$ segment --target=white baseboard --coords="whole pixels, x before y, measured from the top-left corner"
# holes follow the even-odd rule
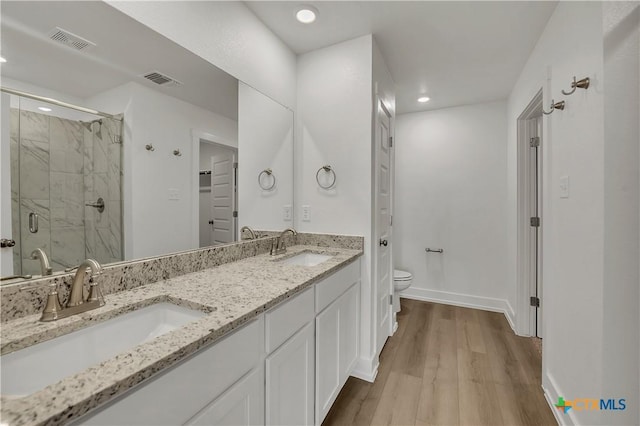
[[[378,356],[374,359],[359,357],[357,361],[355,366],[350,375],[359,379],[372,383],[374,382],[378,372],[379,362]]]
[[[560,392],[555,381],[548,373],[544,373],[543,384],[542,386],[545,398],[551,409],[558,424],[564,426],[572,426],[578,424],[575,418],[573,410],[565,413],[555,407],[555,404],[560,396],[566,396]],[[547,386],[543,385],[547,382]]]
[[[512,329],[515,331],[515,314],[511,306],[507,300],[503,299],[483,297],[451,292],[447,292],[427,289],[411,287],[399,294],[401,297],[411,299],[431,302],[463,307],[479,309],[483,310],[503,313]]]

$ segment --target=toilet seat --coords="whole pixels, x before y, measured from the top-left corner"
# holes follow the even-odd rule
[[[395,269],[394,270],[394,281],[408,281],[412,279],[413,278],[412,274],[406,271]]]

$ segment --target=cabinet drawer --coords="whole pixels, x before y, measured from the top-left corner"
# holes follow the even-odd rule
[[[80,418],[76,424],[105,425],[172,425],[183,424],[254,368],[263,359],[264,349],[264,327],[263,316],[219,341],[201,350],[175,366],[156,375],[112,401]]]
[[[352,263],[319,282],[315,284],[316,296],[316,312],[319,313],[335,300],[351,286],[360,280],[360,260],[357,260]]]
[[[312,287],[291,299],[286,300],[278,306],[266,313],[265,318],[266,336],[265,341],[267,354],[271,353],[306,324],[314,319],[314,291]]]

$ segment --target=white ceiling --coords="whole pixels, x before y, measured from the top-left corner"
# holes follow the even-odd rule
[[[98,1],[8,1],[2,0],[1,52],[8,62],[2,65],[2,76],[29,83],[79,98],[86,99],[104,91],[132,81],[214,112],[237,121],[237,103],[238,83],[236,79],[201,58],[106,4]],[[96,47],[83,51],[78,51],[50,40],[47,36],[54,27],[60,27],[95,43]],[[160,71],[185,84],[177,87],[162,87],[145,79],[140,76],[150,71]]]
[[[296,53],[300,54],[367,34],[372,33],[381,50],[396,84],[398,114],[502,99],[507,97],[557,3],[553,1],[473,2],[442,1],[384,2],[359,1],[331,2],[315,1],[302,3],[314,5],[319,11],[318,19],[313,24],[305,25],[295,21],[294,15],[298,2],[276,1],[245,2],[258,17]],[[420,104],[415,100],[421,95],[431,96],[431,102]]]

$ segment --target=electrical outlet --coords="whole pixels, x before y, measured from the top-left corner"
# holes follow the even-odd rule
[[[561,176],[559,185],[560,191],[560,198],[569,198],[569,176]]]
[[[286,221],[291,221],[292,219],[292,206],[290,205],[284,205],[283,208],[283,220]]]
[[[174,188],[169,188],[168,191],[168,199],[171,200],[179,200],[180,198],[179,190]]]
[[[302,220],[308,222],[310,222],[311,221],[310,216],[310,206],[308,205],[303,205],[302,208]]]

